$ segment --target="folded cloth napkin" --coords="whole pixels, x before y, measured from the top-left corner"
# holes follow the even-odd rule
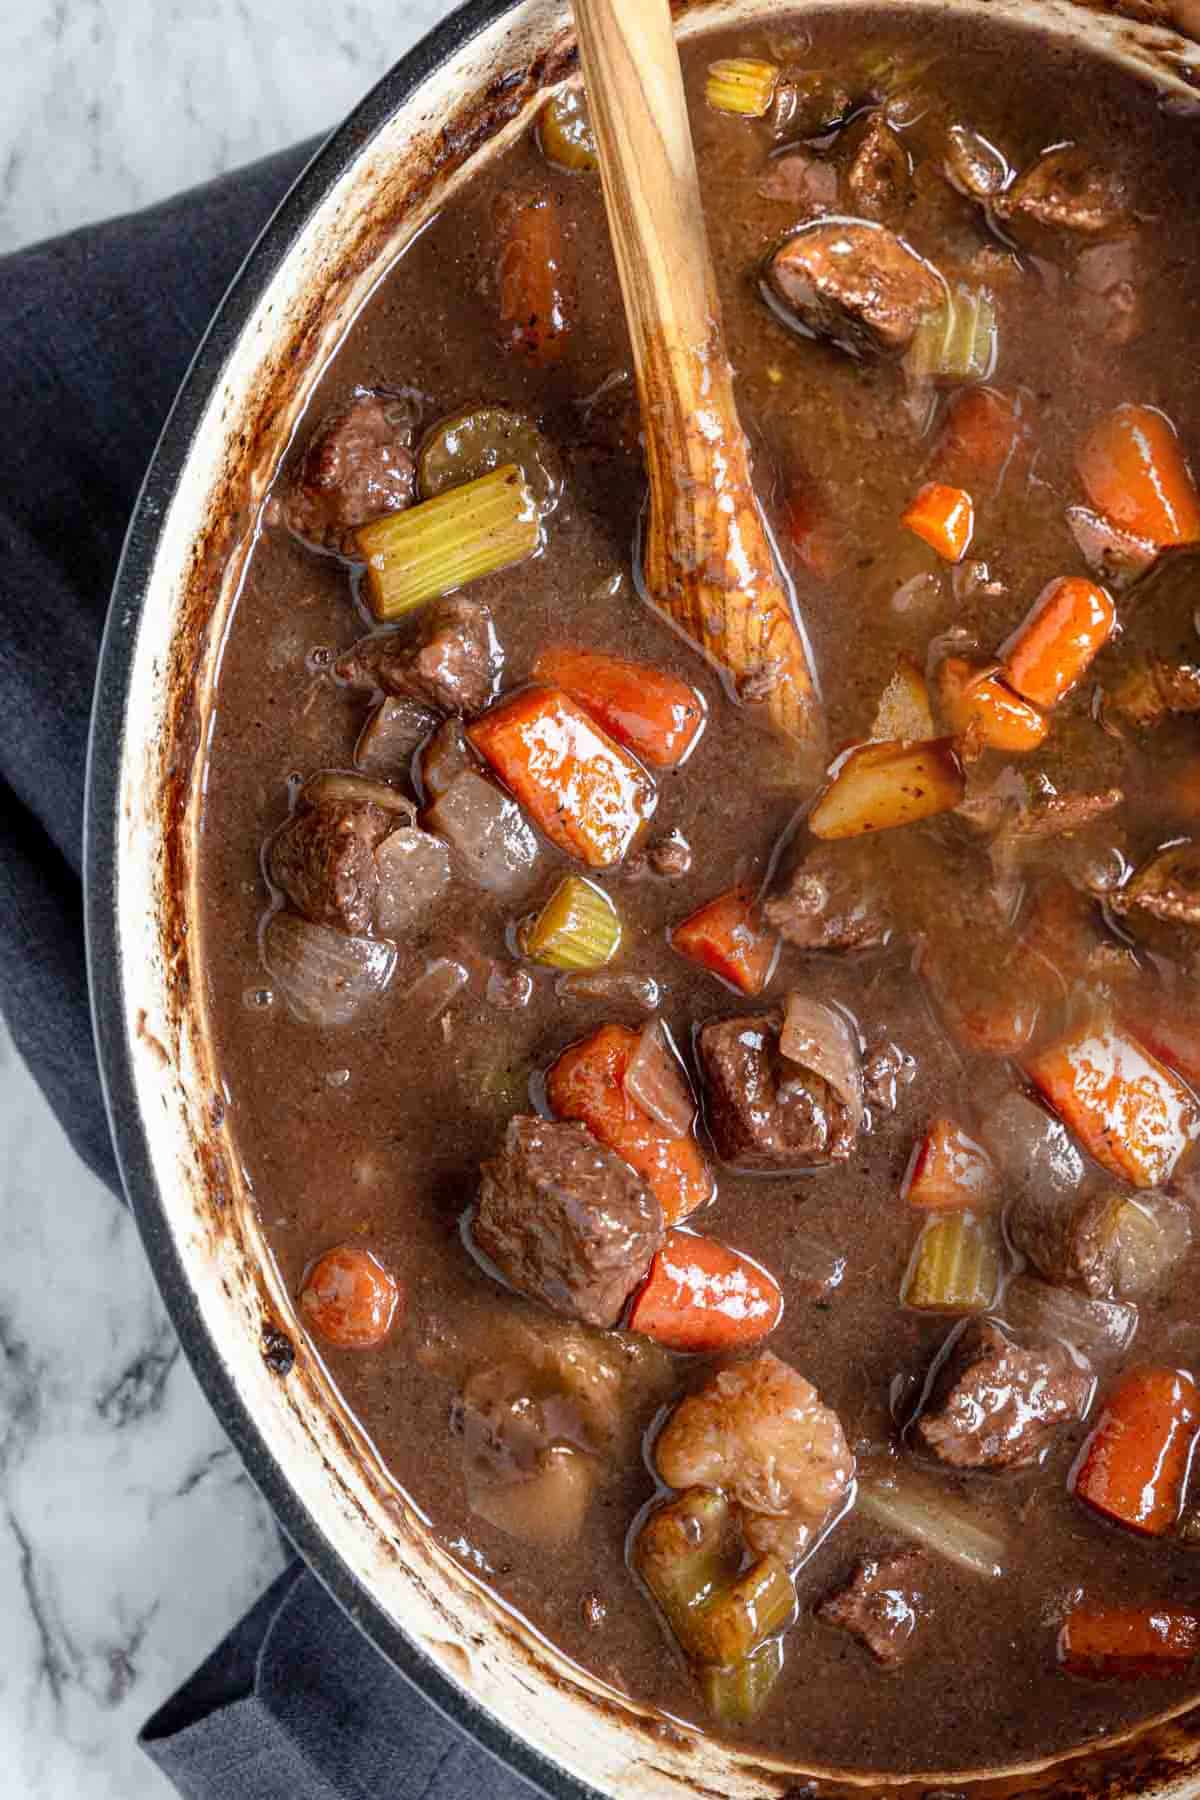
[[[96,659],[126,524],[168,407],[206,324],[262,226],[314,150],[310,143],[146,212],[0,259],[0,619],[0,1002],[16,1042],[82,1159],[118,1194],[120,1183],[103,1107],[87,1005],[80,884],[84,767]],[[467,1739],[386,1663],[301,1564],[292,1564],[191,1680],[145,1727],[142,1744],[187,1800],[459,1800],[468,1792],[492,1800],[528,1800],[537,1791]]]

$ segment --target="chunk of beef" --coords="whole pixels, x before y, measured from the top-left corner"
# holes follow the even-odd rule
[[[333,926],[348,933],[366,934],[377,928],[376,911],[379,889],[378,849],[399,826],[412,827],[413,807],[402,795],[380,783],[353,776],[333,776],[310,781],[302,791],[295,811],[270,842],[267,861],[270,878],[302,915],[314,923]]]
[[[626,860],[625,873],[628,879],[639,879],[647,874],[663,880],[681,879],[690,872],[692,861],[692,849],[686,837],[679,830],[672,830],[650,841],[643,849],[636,851]]]
[[[952,1338],[934,1367],[912,1434],[923,1450],[953,1468],[996,1471],[1016,1470],[1037,1464],[1059,1429],[1084,1417],[1093,1388],[1093,1377],[1060,1342],[1027,1349],[1015,1343],[992,1320],[972,1320]]]
[[[879,1663],[890,1668],[902,1662],[914,1646],[914,1633],[929,1609],[922,1584],[928,1560],[922,1551],[909,1547],[878,1557],[859,1558],[844,1586],[823,1600],[815,1610],[820,1619],[855,1636]]]
[[[415,464],[409,446],[411,416],[404,402],[383,392],[360,392],[346,407],[324,420],[310,444],[282,507],[289,528],[312,543],[354,555],[353,532],[375,518],[404,509],[414,500]]]
[[[777,136],[793,138],[814,138],[822,136],[840,126],[854,107],[854,97],[841,79],[822,70],[786,68],[776,90],[773,122]]]
[[[995,216],[1012,236],[1032,249],[1044,248],[1065,237],[1091,239],[1113,236],[1129,228],[1130,204],[1127,184],[1121,174],[1096,162],[1081,145],[1066,145],[1043,153],[992,206]]]
[[[448,712],[474,716],[491,702],[504,660],[488,607],[481,601],[457,594],[434,603],[424,616],[422,632],[415,642],[403,629],[376,633],[360,641],[338,659],[335,673],[351,686],[376,690],[392,696],[407,695]]]
[[[1170,846],[1154,855],[1138,869],[1130,882],[1110,897],[1112,909],[1133,921],[1148,919],[1193,930],[1200,928],[1200,843],[1190,841]]]
[[[566,1315],[604,1327],[614,1326],[632,1289],[641,1280],[664,1235],[660,1204],[626,1162],[602,1146],[583,1125],[551,1122],[529,1115],[511,1119],[502,1151],[483,1168],[473,1232],[475,1242],[518,1290]]]
[[[1020,840],[1044,839],[1078,831],[1121,806],[1124,800],[1124,792],[1116,786],[1094,792],[1056,792],[1048,788],[1035,788],[1004,827],[1005,834]]]
[[[789,942],[807,950],[858,950],[886,943],[891,934],[892,923],[881,885],[877,842],[849,839],[816,847],[797,863],[774,896],[768,899],[762,911],[769,924]]]
[[[791,149],[772,160],[768,166],[768,173],[758,187],[760,197],[789,205],[796,222],[817,217],[835,210],[838,202],[838,172],[833,164],[803,149]]]
[[[1171,716],[1200,713],[1200,666],[1149,655],[1132,657],[1124,662],[1118,674],[1105,686],[1102,710],[1106,721],[1127,724],[1139,730],[1155,730]]]
[[[823,1404],[813,1385],[781,1359],[768,1352],[720,1371],[678,1405],[657,1439],[654,1458],[661,1478],[674,1488],[717,1487],[740,1506],[745,1540],[755,1554],[775,1553],[790,1561],[806,1552],[845,1502],[856,1465],[836,1413]]]
[[[363,772],[384,780],[406,781],[410,778],[413,757],[419,747],[434,731],[438,723],[438,714],[412,697],[385,699],[373,710],[361,732],[354,751],[355,766]]]
[[[894,222],[910,207],[914,195],[911,160],[907,149],[888,123],[883,111],[870,113],[864,125],[858,128],[858,140],[845,172],[844,181],[849,210],[864,218],[880,222]]]
[[[423,750],[420,767],[422,787],[426,795],[433,800],[439,798],[461,774],[469,772],[479,773],[480,766],[469,744],[461,719],[455,715],[443,721]]]
[[[853,1111],[825,1078],[785,1058],[780,1047],[781,1014],[774,1012],[708,1022],[698,1033],[697,1050],[707,1089],[707,1123],[719,1155],[727,1162],[746,1168],[797,1168],[847,1159],[855,1141],[856,1121]]]
[[[882,1038],[868,1045],[863,1057],[862,1068],[864,1100],[875,1113],[889,1113],[895,1110],[898,1102],[899,1090],[911,1084],[917,1072],[916,1058],[893,1041]]]
[[[922,318],[942,302],[943,285],[932,268],[886,227],[865,222],[841,221],[808,225],[784,241],[768,258],[764,275],[768,291],[802,327],[856,354],[875,351],[899,356],[907,349]]]
[[[1029,1184],[1011,1199],[1005,1219],[1010,1242],[1049,1281],[1056,1284],[1076,1284],[1095,1297],[1112,1294],[1120,1251],[1115,1230],[1120,1199],[1110,1193],[1073,1194],[1047,1186]]]

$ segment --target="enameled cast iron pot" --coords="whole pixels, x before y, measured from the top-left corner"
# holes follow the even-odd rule
[[[524,127],[541,98],[575,66],[566,0],[470,0],[393,69],[319,153],[273,218],[227,296],[190,370],[156,452],[129,533],[103,647],[92,732],[86,855],[88,932],[95,1026],[119,1158],[147,1250],[187,1355],[246,1466],[314,1570],[396,1668],[480,1742],[561,1800],[765,1799],[811,1792],[946,1796],[1200,1794],[1200,1704],[1111,1744],[1035,1767],[971,1774],[880,1778],[773,1764],[651,1715],[573,1667],[522,1626],[439,1548],[417,1514],[391,1491],[334,1392],[272,1268],[224,1121],[225,1095],[207,1043],[205,974],[197,965],[194,902],[202,750],[212,722],[214,675],[250,537],[273,469],[326,358],[391,260],[478,160]],[[894,0],[931,32],[947,9],[1019,16],[1124,60],[1160,86],[1167,104],[1200,112],[1200,48],[1171,30],[1165,0],[1136,0],[1136,20],[1058,0]],[[798,0],[699,0],[681,10],[680,33],[794,8]]]

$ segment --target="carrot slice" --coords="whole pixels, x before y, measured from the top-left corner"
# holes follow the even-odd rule
[[[307,1271],[299,1298],[301,1317],[328,1341],[339,1348],[366,1349],[376,1347],[387,1336],[403,1298],[399,1282],[373,1253],[359,1245],[343,1244],[326,1251]]]
[[[956,734],[969,738],[974,745],[1009,753],[1023,753],[1037,748],[1045,739],[1049,725],[1037,709],[1008,688],[989,667],[981,668],[960,657],[947,657],[938,671],[939,701],[947,723]]]
[[[575,298],[567,262],[560,209],[549,192],[533,192],[523,195],[505,194],[496,211],[502,239],[498,273],[500,335],[503,346],[534,366],[549,366],[561,360],[574,322]]]
[[[614,740],[633,749],[644,761],[659,766],[677,766],[692,749],[705,722],[705,705],[696,690],[681,680],[649,664],[559,644],[541,651],[534,666],[534,679],[565,691],[589,712]]]
[[[1111,635],[1116,623],[1115,606],[1107,591],[1083,577],[1061,577],[1047,584],[1026,618],[1001,649],[1007,682],[1027,699],[1042,707],[1052,707],[1070,691]]]
[[[652,781],[646,771],[606,735],[584,710],[562,691],[537,686],[497,705],[466,729],[469,738],[552,842],[592,867],[606,867],[621,861],[642,823],[652,814],[657,799]]]
[[[1200,1133],[1200,1107],[1186,1085],[1137,1040],[1111,1021],[1101,1020],[1082,1027],[1033,1056],[1025,1065],[1027,1074],[1092,1157],[1110,1173],[1140,1188],[1155,1188],[1168,1180],[1183,1153]]]
[[[1136,997],[1122,1008],[1122,1016],[1129,1029],[1160,1061],[1181,1075],[1192,1088],[1200,1088],[1200,1013],[1194,1001],[1186,1002],[1176,993],[1168,991],[1157,995]]]
[[[1145,1677],[1164,1678],[1184,1671],[1200,1654],[1200,1613],[1181,1607],[1132,1608],[1092,1608],[1077,1606],[1067,1615],[1060,1630],[1057,1648],[1058,1665],[1068,1674],[1091,1679],[1135,1679]]]
[[[1144,1366],[1128,1371],[1107,1398],[1100,1418],[1084,1444],[1071,1475],[1071,1486],[1077,1498],[1104,1516],[1145,1536],[1163,1536],[1178,1520],[1200,1421],[1200,1391],[1190,1374],[1166,1367]]]
[[[778,1323],[784,1307],[781,1289],[769,1272],[743,1254],[715,1240],[672,1229],[651,1264],[647,1280],[635,1298],[628,1322],[629,1329],[642,1333],[674,1351],[711,1353],[745,1347],[767,1336]]]
[[[902,1187],[902,1196],[913,1206],[928,1211],[969,1208],[977,1211],[991,1205],[997,1197],[996,1173],[991,1157],[951,1119],[937,1118],[915,1147]]]
[[[969,475],[980,481],[998,480],[1018,448],[1029,435],[1029,428],[1022,416],[1019,402],[991,387],[973,386],[958,393],[949,405],[934,459],[935,471],[953,476]]]
[[[778,938],[761,930],[751,898],[744,889],[735,888],[715,898],[672,929],[670,936],[673,947],[687,958],[704,966],[746,994],[759,994],[771,976],[778,949]]]
[[[956,564],[965,555],[974,533],[974,505],[970,494],[964,489],[934,482],[924,485],[901,518],[901,523],[930,545],[945,560]]]
[[[1077,451],[1076,466],[1083,485],[1094,506],[1115,524],[1159,546],[1200,541],[1200,500],[1172,422],[1161,412],[1145,405],[1123,404],[1093,427]]]
[[[547,1101],[558,1117],[583,1122],[600,1141],[631,1165],[655,1194],[667,1224],[676,1224],[711,1197],[714,1187],[712,1175],[693,1136],[674,1136],[625,1092],[624,1077],[640,1040],[640,1031],[609,1023],[563,1052],[546,1075]]]

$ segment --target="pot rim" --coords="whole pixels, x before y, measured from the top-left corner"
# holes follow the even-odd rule
[[[100,649],[87,754],[83,844],[84,922],[91,1017],[106,1111],[121,1176],[159,1291],[202,1390],[252,1479],[305,1564],[391,1666],[449,1722],[548,1800],[605,1800],[605,1793],[578,1778],[507,1725],[439,1667],[431,1655],[394,1619],[309,1510],[238,1386],[233,1369],[204,1319],[161,1193],[139,1097],[129,1033],[117,895],[127,711],[144,600],[160,551],[172,500],[184,479],[200,429],[230,357],[260,301],[290,256],[305,226],[396,115],[455,56],[522,4],[524,0],[464,0],[389,69],[317,149],[264,227],[230,283],[193,357],[158,438],[127,529]],[[959,1784],[1042,1769],[1040,1760],[995,1771],[941,1771],[912,1776],[826,1771],[833,1781],[848,1779],[855,1787]],[[1129,1736],[1187,1713],[1195,1702],[1186,1702],[1166,1714],[1151,1714]],[[1098,1746],[1090,1740],[1047,1761],[1063,1768]]]
[[[176,1241],[163,1210],[133,1075],[132,1048],[127,1034],[116,900],[121,772],[125,742],[125,713],[143,599],[156,560],[172,495],[186,470],[195,437],[227,360],[260,298],[290,253],[305,223],[393,116],[440,68],[516,5],[518,0],[464,0],[390,69],[321,144],[268,221],[235,275],[197,349],[159,435],[123,544],[101,645],[92,707],[85,780],[83,873],[85,938],[91,1019],[107,1116],[122,1182],[160,1293],[196,1378],[253,1481],[306,1566],[402,1677],[467,1737],[553,1800],[604,1800],[599,1791],[582,1783],[509,1729],[441,1670],[396,1623],[350,1568],[304,1505],[238,1389],[232,1373],[203,1320]]]

